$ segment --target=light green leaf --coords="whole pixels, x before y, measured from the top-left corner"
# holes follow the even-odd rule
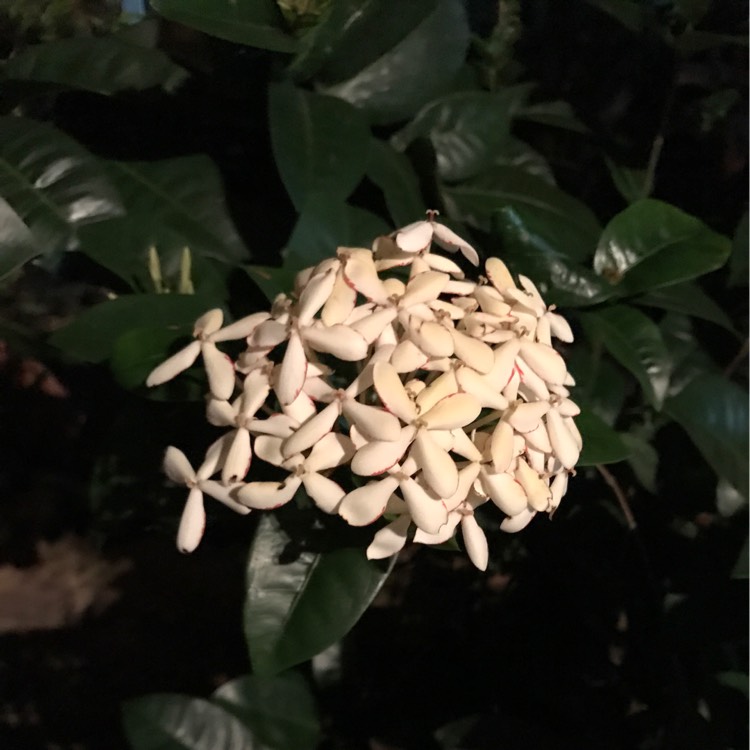
[[[602,234],[594,258],[594,270],[610,282],[618,294],[633,294],[689,280],[722,266],[730,254],[730,242],[697,219],[666,203],[651,199],[644,199],[633,204],[612,219]]]
[[[394,561],[367,561],[363,549],[343,548],[324,552],[302,551],[292,560],[283,560],[283,553],[291,541],[280,525],[276,516],[269,514],[261,518],[249,556],[247,572],[247,593],[244,616],[246,636],[254,673],[270,676],[310,658],[340,639],[351,629],[369,605],[390,571]]]
[[[665,402],[664,411],[684,428],[696,446],[719,477],[723,477],[747,498],[748,494],[748,392],[718,373],[709,373],[696,376],[677,394]]]
[[[176,89],[188,76],[187,71],[170,60],[160,49],[149,49],[129,43],[115,36],[61,39],[27,47],[5,64],[5,74],[8,79],[46,82],[108,95],[126,89],[144,89],[157,86],[169,91]]]
[[[37,245],[29,229],[8,203],[0,196],[0,280],[7,276],[33,258],[40,254],[41,250]]]
[[[298,672],[290,671],[273,676],[248,675],[224,684],[212,695],[212,701],[235,716],[247,727],[251,729],[256,740],[258,750],[313,750],[317,747],[320,733],[320,726],[313,697],[306,680]]]
[[[595,414],[583,406],[581,412],[574,420],[581,434],[583,441],[583,447],[577,466],[617,463],[628,458],[630,451],[629,447],[623,442],[621,434],[612,429]]]
[[[238,43],[279,52],[294,52],[298,46],[296,40],[285,32],[282,16],[274,0],[151,0],[150,6],[164,17],[212,36]]]
[[[346,103],[330,97],[312,93],[296,88],[289,83],[275,83],[269,87],[269,113],[272,147],[277,165],[287,191],[298,211],[302,212],[309,201],[324,198],[330,202],[345,200],[363,177],[367,164],[371,138],[368,128],[360,114]]]
[[[564,101],[549,101],[536,103],[522,107],[515,115],[519,119],[585,134],[590,132],[588,128],[575,114],[570,104]]]
[[[671,368],[671,360],[658,326],[645,315],[636,309],[625,305],[617,305],[595,312],[581,313],[581,321],[590,338],[598,340],[621,365],[630,371],[640,383],[647,398],[655,408],[660,409],[668,388]]]

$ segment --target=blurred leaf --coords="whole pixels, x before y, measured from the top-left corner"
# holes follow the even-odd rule
[[[123,703],[123,720],[125,733],[133,750],[259,750],[264,747],[257,743],[251,731],[229,712],[206,700],[175,694],[150,694]]]
[[[520,139],[510,136],[506,141],[502,151],[495,156],[494,162],[495,166],[520,169],[552,186],[556,186],[556,181],[550,165],[544,156]]]
[[[725,686],[740,691],[747,699],[749,692],[749,687],[748,674],[737,671],[724,671],[716,674],[716,679],[718,683]],[[747,568],[748,546],[747,541],[743,549],[744,555],[744,568],[745,574],[742,576],[733,576],[738,577],[747,578]]]
[[[634,32],[638,32],[642,30],[644,25],[644,6],[632,0],[586,0],[586,2],[602,11],[618,21],[626,28]]]
[[[349,79],[326,88],[324,92],[345,100],[366,112],[371,121],[377,124],[384,124],[407,118],[416,112],[448,83],[461,67],[464,61],[469,42],[469,30],[463,3],[459,0],[437,0],[434,11],[424,15],[420,23],[394,46]],[[373,33],[379,34],[380,24]],[[400,9],[395,17],[402,15]]]
[[[525,106],[518,110],[516,117],[520,119],[584,134],[590,133],[589,129],[575,114],[569,103],[564,101],[551,101],[547,102],[541,102]]]
[[[374,138],[370,146],[367,170],[367,177],[382,190],[388,210],[396,227],[406,225],[417,220],[424,215],[426,208],[420,191],[418,178],[408,158],[395,150],[390,145]]]
[[[310,658],[341,638],[351,629],[369,605],[390,571],[395,559],[385,562],[368,561],[362,549],[336,549],[325,552],[302,551],[294,560],[283,561],[284,553],[291,541],[275,516],[268,514],[261,519],[251,548],[247,570],[247,595],[244,615],[246,636],[254,673],[265,675],[274,674]]]
[[[601,343],[597,341],[591,342],[595,348],[591,349],[580,341],[565,352],[569,370],[576,380],[574,400],[583,403],[609,426],[614,426],[621,413],[624,402],[632,387],[632,382],[623,369],[609,357],[605,356]]]
[[[627,459],[630,454],[630,448],[623,442],[622,435],[614,430],[587,408],[582,407],[580,415],[575,418],[575,422],[581,434],[583,441],[583,448],[577,466],[583,466],[614,463]]]
[[[360,114],[346,103],[330,97],[303,91],[288,83],[276,83],[269,87],[269,115],[272,146],[277,165],[287,191],[298,211],[302,212],[308,202],[324,196],[327,201],[345,200],[358,184],[365,172],[371,138],[369,131]]]
[[[719,478],[716,490],[716,510],[722,517],[727,518],[732,516],[748,505],[748,499],[740,494],[739,491],[724,478]]]
[[[633,374],[641,385],[647,398],[655,408],[660,409],[667,391],[671,368],[671,361],[659,328],[651,319],[633,307],[618,304],[596,312],[589,312],[581,314],[582,323],[590,338],[597,338],[616,360]]]
[[[692,25],[698,24],[704,17],[711,7],[712,0],[673,0],[673,7],[676,12]]]
[[[733,286],[737,286],[748,285],[749,262],[750,248],[750,240],[748,234],[748,213],[746,210],[737,226],[733,239],[732,252],[729,263],[729,283]]]
[[[620,437],[630,453],[628,462],[637,479],[644,488],[653,495],[657,493],[656,481],[659,461],[659,454],[650,441],[640,434],[633,431],[626,433],[621,433]]]
[[[697,284],[687,282],[658,289],[635,298],[631,301],[640,305],[678,312],[712,322],[736,334],[735,330],[730,319],[717,303],[712,300]]]
[[[122,196],[127,213],[123,217],[88,227],[81,233],[82,251],[97,262],[115,273],[138,291],[151,291],[153,287],[148,271],[148,250],[153,246],[158,253],[165,278],[178,275],[184,247],[190,250],[194,271],[195,286],[197,290],[219,291],[222,280],[206,258],[229,264],[248,259],[249,253],[228,215],[220,176],[213,162],[207,156],[197,155],[150,162],[105,162],[107,174]]]
[[[671,40],[673,47],[678,51],[687,54],[694,54],[727,46],[734,47],[748,47],[748,37],[744,35],[725,34],[695,29],[688,29],[677,37]]]
[[[426,105],[407,126],[392,137],[391,142],[401,152],[416,138],[427,137],[431,140],[437,159],[438,172],[443,179],[452,182],[466,179],[485,169],[510,135],[510,125],[511,113],[508,98],[503,95],[480,91],[453,93],[435,100]]]
[[[317,747],[320,733],[320,726],[312,694],[306,680],[297,672],[292,671],[273,676],[248,675],[224,684],[213,695],[211,700],[238,718],[244,725],[252,730],[258,750],[313,750]]]
[[[738,558],[732,571],[731,577],[734,579],[742,579],[746,580],[750,577],[749,564],[749,551],[750,539],[746,539]],[[744,692],[747,693],[747,683],[745,682]],[[747,681],[747,675],[745,675],[745,681]]]
[[[279,52],[294,52],[298,46],[296,40],[286,33],[280,11],[273,0],[151,0],[150,6],[160,14],[166,18],[209,35],[237,43]]]
[[[165,53],[157,49],[149,49],[126,42],[113,35],[101,38],[93,37],[63,39],[27,47],[5,63],[5,74],[7,78],[55,83],[63,86],[107,94],[129,89],[143,89],[159,86],[170,92],[176,89],[188,76],[187,71],[170,60]]]
[[[602,233],[594,258],[594,270],[609,281],[620,294],[632,294],[692,279],[722,266],[729,256],[730,244],[728,239],[713,231],[700,221],[669,204],[651,199],[645,199],[635,203],[613,218]]]
[[[609,158],[605,156],[605,161],[614,184],[621,196],[630,204],[634,203],[649,196],[652,187],[648,184],[648,172],[644,169],[635,169],[619,165]]]
[[[0,117],[0,194],[30,229],[37,246],[45,256],[62,251],[77,249],[79,243],[76,231],[82,225],[121,215],[122,208],[118,194],[109,181],[99,161],[76,142],[52,126],[19,117]]]
[[[206,298],[194,295],[177,295],[135,294],[121,297],[99,304],[83,312],[70,323],[50,336],[49,344],[58,348],[71,358],[92,363],[100,363],[112,356],[119,337],[135,328],[151,326],[156,322],[165,328],[172,329],[174,339],[184,327],[190,325],[211,306]]]
[[[281,293],[288,293],[293,289],[295,274],[302,268],[295,268],[285,265],[280,267],[258,266],[243,266],[246,272],[263,293],[268,301],[272,302],[277,295]]]
[[[747,498],[748,494],[748,393],[719,373],[709,373],[696,376],[676,395],[668,399],[664,405],[665,412],[683,427],[709,464],[719,477],[723,477]]]
[[[38,247],[29,229],[8,203],[0,196],[0,280],[7,276],[30,260],[42,252]]]
[[[346,210],[349,228],[347,242],[347,246],[369,248],[377,237],[390,233],[393,228],[375,214],[365,209],[346,205]],[[334,254],[336,248],[330,247],[329,256]]]

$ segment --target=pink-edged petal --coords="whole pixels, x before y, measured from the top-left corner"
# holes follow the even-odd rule
[[[493,257],[487,259],[485,263],[485,272],[487,277],[495,288],[501,292],[509,288],[515,288],[515,283],[505,263],[497,258]]]
[[[449,498],[455,493],[458,486],[458,470],[448,452],[441,447],[431,438],[428,430],[420,429],[417,433],[410,454],[415,460],[422,471],[422,475],[427,485],[441,498]]]
[[[343,274],[348,284],[367,299],[381,305],[385,305],[388,299],[388,294],[379,276],[371,253],[358,252],[353,254],[348,257],[343,268]]]
[[[408,328],[407,335],[422,352],[430,357],[450,357],[454,351],[453,339],[449,330],[439,323],[431,321],[414,321]]]
[[[450,332],[453,337],[454,349],[454,353],[457,358],[478,372],[486,374],[492,370],[494,363],[494,354],[492,349],[486,344],[481,341],[466,334],[461,331],[453,329]]]
[[[169,479],[178,484],[186,484],[196,479],[196,475],[185,454],[180,450],[173,446],[169,446],[166,451],[163,462],[163,468]]]
[[[285,441],[282,449],[283,455],[287,457],[304,451],[311,447],[331,431],[341,411],[341,403],[337,400],[328,405],[320,412],[301,425],[293,435]]]
[[[508,515],[513,516],[525,510],[528,504],[528,496],[523,486],[507,473],[489,473],[483,467],[480,474],[481,486],[484,491],[498,508]]]
[[[401,426],[398,418],[385,409],[361,403],[351,398],[343,400],[342,406],[344,415],[350,423],[355,425],[359,431],[371,440],[390,441],[398,440],[400,436]]]
[[[487,539],[483,531],[476,520],[473,514],[469,515],[464,515],[461,519],[461,529],[462,535],[468,556],[474,565],[481,571],[485,571],[487,567],[489,554]]]
[[[284,482],[251,482],[240,489],[237,493],[237,498],[245,505],[253,509],[274,509],[287,503],[294,497],[302,482],[301,478],[297,476],[291,476]]]
[[[221,327],[223,323],[223,313],[221,309],[215,308],[207,312],[197,319],[194,325],[193,336],[197,337],[204,336],[208,336],[217,332]]]
[[[580,452],[583,443],[581,434],[576,424],[574,419],[570,417],[563,417],[563,421],[573,437]]]
[[[504,519],[499,528],[506,533],[516,533],[524,529],[530,522],[536,514],[535,510],[527,508],[520,513],[508,518]]]
[[[538,319],[535,332],[536,341],[547,346],[552,346],[552,337],[550,323],[546,314]]]
[[[513,369],[510,377],[506,385],[502,389],[502,395],[510,402],[514,402],[518,396],[518,392],[521,381],[518,369]]]
[[[409,425],[417,416],[416,406],[408,394],[401,381],[396,366],[386,362],[376,362],[373,368],[373,383],[378,396],[385,409]]]
[[[540,421],[539,425],[534,429],[529,432],[523,434],[523,436],[528,445],[534,449],[543,453],[552,453],[552,448],[547,429],[543,421]]]
[[[472,281],[455,279],[451,279],[446,285],[443,291],[446,294],[461,296],[472,295],[477,286],[477,283]]]
[[[258,325],[250,338],[249,344],[252,346],[269,350],[278,345],[287,339],[289,332],[288,326],[275,320],[268,320]]]
[[[213,425],[225,427],[230,426],[234,426],[237,415],[237,409],[231,405],[228,401],[211,398],[207,401],[206,417],[208,422]]]
[[[513,428],[506,421],[502,420],[497,423],[492,435],[490,445],[490,452],[495,472],[500,473],[507,471],[510,466],[514,456],[514,435]]]
[[[211,393],[215,398],[227,400],[231,397],[235,386],[235,372],[233,362],[210,341],[202,343],[201,350]]]
[[[482,460],[482,453],[463,429],[459,428],[452,431],[453,437],[453,444],[451,450],[455,453],[473,462],[478,462]]]
[[[511,413],[505,417],[512,427],[519,433],[526,433],[536,428],[544,415],[549,411],[550,407],[549,402],[534,402],[530,403],[519,403]]]
[[[392,556],[401,550],[407,541],[408,530],[412,519],[407,515],[403,515],[378,531],[375,535],[371,543],[366,550],[367,559],[381,559]]]
[[[325,303],[321,311],[321,319],[326,326],[343,323],[347,319],[354,309],[356,304],[357,294],[356,290],[347,283],[341,271],[337,276],[331,294]]]
[[[548,486],[535,470],[528,465],[524,460],[518,459],[515,477],[524,489],[528,497],[528,504],[535,510],[540,511],[544,511],[548,510],[551,499],[551,492]]]
[[[438,245],[449,251],[459,250],[468,261],[475,266],[479,266],[479,257],[477,252],[471,245],[445,225],[437,223],[433,223],[434,238]]]
[[[391,363],[395,368],[398,373],[407,373],[421,368],[428,361],[428,355],[423,352],[415,343],[409,340],[402,340],[395,348],[391,356]]]
[[[564,421],[564,418],[557,409],[552,409],[546,414],[547,431],[549,435],[549,441],[551,444],[551,451],[566,469],[572,469],[578,461],[580,453],[576,440],[569,430]]]
[[[562,385],[567,373],[567,369],[563,358],[552,347],[536,342],[525,340],[521,343],[520,353],[523,358],[540,377],[548,383],[558,385]]]
[[[452,260],[443,256],[430,253],[425,253],[422,257],[431,270],[447,273],[455,278],[460,279],[464,279],[464,273],[458,264]]]
[[[298,397],[304,385],[307,371],[307,358],[299,331],[295,330],[291,331],[282,363],[276,374],[276,380],[274,389],[282,405],[289,405]]]
[[[174,378],[175,376],[189,368],[196,360],[201,351],[201,342],[197,341],[193,341],[185,347],[156,367],[149,375],[146,380],[146,385],[149,387],[158,386]]]
[[[449,513],[448,519],[445,525],[442,526],[436,534],[429,534],[418,528],[414,535],[413,542],[428,545],[438,545],[443,544],[450,540],[454,535],[457,527],[462,517],[459,513]]]
[[[491,384],[499,390],[504,389],[508,383],[512,375],[516,357],[520,350],[520,341],[517,339],[513,339],[498,347],[494,352],[494,365],[487,377]]]
[[[439,401],[448,396],[459,392],[459,387],[455,372],[452,367],[436,378],[426,387],[420,391],[416,398],[416,404],[420,413],[424,414],[434,407]]]
[[[347,436],[336,433],[329,433],[313,446],[311,453],[305,461],[305,469],[309,472],[317,472],[337,467],[350,461],[355,452],[354,444]]]
[[[289,415],[276,413],[271,415],[265,419],[255,419],[250,421],[247,426],[251,434],[264,435],[268,435],[283,438],[289,438],[298,427],[299,423]]]
[[[203,495],[200,489],[195,487],[190,490],[181,518],[177,535],[177,549],[183,553],[191,553],[197,548],[204,534],[206,522],[206,516],[203,501]]]
[[[427,221],[419,221],[406,226],[395,233],[395,243],[399,249],[405,252],[412,253],[420,252],[428,248],[433,236],[433,225]]]
[[[274,466],[282,466],[287,459],[287,457],[283,455],[282,450],[283,439],[279,437],[268,435],[259,435],[255,441],[255,455],[262,460]]]
[[[474,296],[483,312],[497,317],[503,319],[510,313],[511,307],[504,299],[501,294],[494,286],[485,285],[478,286],[474,292]]]
[[[432,271],[426,271],[412,278],[407,285],[405,292],[399,303],[400,308],[405,309],[409,307],[438,299],[443,290],[450,279],[448,274]]]
[[[362,476],[375,476],[383,473],[391,468],[400,461],[414,438],[415,429],[410,426],[402,428],[400,438],[395,441],[373,441],[360,448],[354,456],[351,463],[352,472]]]
[[[302,481],[306,492],[315,503],[319,509],[326,513],[330,514],[335,513],[345,493],[339,484],[332,480],[318,473],[307,473],[302,476]]]
[[[241,515],[246,515],[250,513],[251,509],[239,503],[233,498],[232,493],[242,487],[244,483],[237,483],[227,486],[222,485],[220,482],[213,480],[204,480],[199,485],[200,489],[207,495],[220,502],[232,510]]]
[[[362,336],[369,345],[378,338],[396,317],[397,311],[394,307],[379,310],[348,326]]]
[[[401,479],[399,486],[412,519],[419,528],[430,534],[436,534],[448,519],[448,512],[443,503],[439,498],[434,497],[414,479],[409,477]]]
[[[290,418],[295,421],[298,425],[303,423],[316,414],[317,410],[313,401],[304,390],[300,392],[295,400],[289,404],[282,405],[283,413]]]
[[[308,345],[317,352],[323,352],[331,354],[344,361],[361,361],[367,356],[368,343],[362,335],[348,327],[341,324],[337,324],[327,328],[323,327],[313,326],[303,329],[302,335]]]
[[[371,524],[383,514],[389,499],[398,486],[398,480],[392,475],[381,480],[371,482],[348,493],[343,499],[338,510],[340,516],[352,526],[363,526]]]
[[[563,417],[573,417],[580,414],[580,407],[574,402],[565,396],[557,405],[557,408]]]
[[[307,377],[304,384],[303,391],[311,398],[316,401],[328,403],[335,397],[336,391],[323,377],[311,376],[310,372],[312,368],[308,364],[308,370]]]
[[[255,415],[255,414],[265,402],[270,392],[270,376],[268,371],[263,369],[259,369],[250,372],[245,378],[243,385],[243,394],[241,400],[241,412],[243,417],[247,419]]]
[[[467,393],[456,393],[442,399],[428,411],[420,416],[420,422],[430,430],[452,430],[456,428],[465,426],[477,418],[481,410],[481,405],[475,397]]]
[[[212,443],[207,450],[204,459],[202,463],[196,472],[196,479],[201,482],[214,475],[223,465],[233,438],[233,433],[229,432]]]
[[[231,340],[238,340],[251,336],[255,330],[260,324],[269,319],[270,313],[263,311],[246,316],[210,335],[210,340],[216,343]]]
[[[567,321],[560,315],[556,313],[547,312],[545,316],[549,322],[552,335],[565,343],[569,343],[573,342],[574,338],[572,330]]]
[[[489,408],[499,410],[505,410],[508,406],[508,401],[502,394],[493,388],[488,379],[479,374],[469,367],[459,367],[456,371],[456,377],[458,384],[463,391],[469,393],[477,398],[483,408]]]
[[[523,374],[522,386],[519,390],[532,394],[534,400],[538,399],[544,401],[548,400],[550,396],[550,392],[545,381],[540,377],[536,373],[519,355],[516,360],[517,366]]]
[[[234,437],[229,448],[222,471],[221,480],[223,484],[228,485],[243,480],[249,469],[252,455],[251,446],[250,435],[246,428],[238,428],[235,432]]]
[[[307,326],[330,297],[336,281],[338,267],[332,266],[322,273],[314,275],[305,286],[300,296],[298,304],[298,322],[300,326]]]
[[[458,474],[458,482],[456,491],[453,495],[444,499],[444,503],[449,512],[454,510],[467,500],[472,487],[480,472],[480,465],[477,463],[471,463],[460,470]]]

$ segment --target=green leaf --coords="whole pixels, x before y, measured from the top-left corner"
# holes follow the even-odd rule
[[[584,134],[590,133],[588,128],[575,114],[569,103],[564,101],[550,101],[537,103],[523,107],[516,114],[516,118]]]
[[[374,138],[370,147],[366,174],[368,178],[382,190],[387,207],[395,226],[403,226],[417,220],[425,214],[426,207],[422,197],[417,176],[407,157],[396,151],[390,145]]]
[[[212,36],[238,43],[279,52],[294,52],[298,46],[296,40],[284,31],[282,16],[274,0],[151,0],[150,6],[164,17]]]
[[[118,194],[109,181],[99,161],[76,142],[52,126],[19,117],[0,117],[0,194],[29,228],[37,246],[45,256],[68,250],[76,250],[79,243],[77,231],[82,225],[121,215],[123,211]]]
[[[313,698],[307,682],[298,672],[291,671],[272,676],[249,675],[224,684],[213,694],[212,701],[234,715],[247,727],[251,729],[257,741],[257,748],[264,750],[313,750],[317,747],[320,733],[320,726]]]
[[[664,411],[684,428],[693,442],[719,477],[723,477],[747,498],[748,494],[748,393],[719,373],[697,375],[677,394],[665,401]]]
[[[460,0],[436,0],[434,11],[424,15],[420,23],[394,46],[349,79],[324,88],[325,92],[345,100],[366,112],[371,121],[377,124],[385,124],[408,118],[416,112],[451,81],[464,62],[469,42],[469,29],[463,4]],[[378,27],[373,33],[381,33]]]
[[[738,691],[742,693],[747,698],[750,692],[749,687],[748,674],[740,671],[723,671],[715,674],[716,681],[720,684]],[[735,576],[747,579],[747,554],[748,546],[747,541],[744,547],[745,563],[744,568],[745,572],[745,576]]]
[[[211,306],[206,298],[193,295],[161,295],[135,294],[121,297],[102,303],[83,312],[70,323],[50,336],[49,343],[63,351],[69,357],[85,362],[100,363],[112,356],[119,337],[135,328],[152,326],[156,323],[173,331],[173,339]]]
[[[623,442],[621,434],[610,427],[595,414],[583,406],[580,414],[575,418],[575,422],[581,434],[583,441],[583,448],[577,466],[585,466],[615,463],[627,459],[630,454],[630,448]]]
[[[133,750],[264,750],[264,746],[258,743],[249,729],[230,713],[209,701],[177,694],[153,694],[127,701],[123,705],[123,720],[125,733]]]
[[[602,234],[594,258],[594,270],[609,281],[620,295],[633,294],[692,279],[722,266],[729,256],[730,244],[728,239],[710,229],[699,220],[666,203],[651,199],[644,199],[633,204],[612,219]]]
[[[652,186],[648,184],[648,172],[644,169],[636,169],[623,166],[616,163],[605,155],[605,161],[614,184],[621,196],[630,204],[647,197],[650,193]]]
[[[746,538],[737,560],[731,574],[732,579],[741,579],[746,580],[750,577],[749,564],[749,550],[750,540]],[[745,692],[747,695],[747,675],[745,675]]]
[[[28,228],[8,203],[0,196],[0,280],[7,276],[33,258],[41,252]]]
[[[510,136],[504,145],[502,152],[495,156],[494,162],[495,166],[520,169],[552,186],[556,186],[556,181],[550,165],[544,156],[520,139]]]
[[[652,444],[641,435],[632,431],[627,433],[621,433],[620,437],[630,452],[628,462],[641,485],[652,494],[657,494],[657,489],[656,481],[659,459],[659,454]]]
[[[268,301],[272,302],[277,295],[281,293],[289,293],[293,288],[295,275],[301,268],[296,268],[286,265],[280,267],[258,266],[253,265],[242,267],[263,293]]]
[[[160,49],[149,49],[126,42],[114,36],[96,37],[62,39],[28,47],[9,59],[5,66],[5,74],[8,79],[46,82],[105,94],[109,94],[128,89],[144,89],[157,86],[169,91],[176,89],[188,76],[187,71],[170,60]]]
[[[280,526],[276,516],[267,514],[260,521],[248,560],[245,612],[245,631],[254,673],[270,675],[309,659],[346,635],[367,608],[388,574],[395,558],[387,564],[367,560],[363,549],[344,548],[324,552],[302,551],[294,560],[284,561],[283,554],[291,540]]]
[[[222,281],[208,259],[232,265],[248,259],[249,253],[228,215],[220,176],[214,164],[208,157],[196,155],[150,162],[106,162],[105,167],[110,181],[118,188],[126,208],[126,216],[87,227],[81,231],[82,251],[98,263],[120,276],[137,291],[152,291],[153,286],[148,270],[148,251],[153,246],[159,255],[165,281],[178,278],[184,247],[190,250],[196,289],[213,292],[220,289]]]
[[[408,125],[390,139],[395,148],[402,152],[416,138],[425,137],[430,139],[436,154],[438,171],[443,179],[454,182],[466,179],[485,169],[510,135],[511,111],[508,98],[501,93],[474,91],[453,93],[435,100],[426,105]]]
[[[748,236],[748,213],[746,210],[737,226],[733,239],[732,254],[729,263],[729,281],[730,285],[737,286],[748,285],[748,281],[750,248],[750,240]]]
[[[668,388],[671,368],[671,360],[658,326],[648,317],[633,307],[618,304],[596,312],[581,313],[581,322],[590,337],[599,341],[619,363],[633,374],[641,385],[647,398],[655,408],[660,409]]]
[[[302,212],[308,202],[323,196],[330,202],[347,199],[366,171],[371,135],[361,115],[346,103],[330,97],[312,93],[296,88],[288,82],[270,85],[269,94],[269,113],[272,147],[277,165],[287,191],[298,211]]]
[[[618,21],[626,28],[634,32],[639,32],[644,28],[645,14],[644,6],[632,0],[585,0],[591,5],[597,8]]]
[[[717,303],[712,300],[697,284],[687,282],[658,289],[633,299],[632,302],[640,305],[678,312],[712,322],[736,334],[735,330],[730,319]]]

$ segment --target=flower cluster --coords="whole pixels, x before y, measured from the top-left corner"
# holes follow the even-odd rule
[[[533,282],[519,275],[518,286],[501,259],[488,258],[484,276],[472,282],[454,260],[432,251],[433,243],[479,265],[477,251],[429,213],[428,218],[375,241],[372,250],[340,247],[335,256],[297,274],[293,295],[278,295],[269,311],[253,314],[224,327],[221,310],[210,310],[195,323],[194,341],[156,368],[146,381],[150,387],[164,383],[202,357],[210,387],[207,421],[228,431],[210,447],[197,472],[178,448],[168,448],[164,465],[169,478],[190,488],[178,535],[178,548],[189,553],[199,544],[205,525],[204,492],[241,513],[284,506],[302,488],[320,509],[361,527],[384,517],[390,522],[377,532],[367,551],[369,558],[387,557],[400,549],[412,532],[415,543],[440,544],[453,537],[459,524],[467,552],[478,569],[487,568],[487,540],[474,515],[479,506],[489,502],[505,514],[499,528],[510,533],[524,528],[537,512],[552,513],[559,505],[582,445],[573,417],[580,411],[568,394],[573,381],[551,340],[573,341],[567,321],[545,304]],[[280,481],[246,481],[253,456],[279,468]],[[217,343],[245,339],[247,346],[234,362],[218,349]],[[332,476],[348,478],[343,487]]]

